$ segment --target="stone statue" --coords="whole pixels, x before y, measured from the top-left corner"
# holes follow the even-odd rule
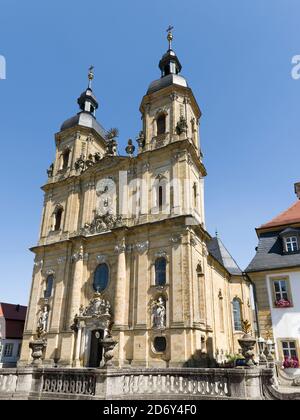
[[[157,300],[153,302],[152,311],[153,323],[153,327],[159,329],[164,329],[166,326],[166,310],[164,298],[160,296]]]
[[[45,304],[43,308],[40,312],[40,315],[39,315],[37,331],[39,337],[47,332],[47,330],[49,314],[48,306],[46,305]]]
[[[47,171],[47,174],[49,178],[53,177],[54,168],[54,164],[52,163],[49,167]]]

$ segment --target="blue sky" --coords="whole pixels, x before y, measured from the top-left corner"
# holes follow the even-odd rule
[[[2,155],[0,170],[2,184],[0,214],[2,239],[0,245],[1,276],[0,285],[0,301],[27,304],[30,290],[33,256],[28,248],[37,242],[43,199],[40,187],[46,180],[46,170],[54,156],[54,134],[64,120],[77,112],[76,99],[86,86],[87,67],[94,63],[96,76],[93,88],[101,104],[96,117],[107,128],[118,126],[120,133],[120,146],[121,152],[129,137],[135,138],[140,129],[139,103],[149,83],[159,76],[158,61],[167,48],[165,28],[171,23],[175,26],[174,48],[183,65],[182,73],[187,79],[202,109],[201,134],[203,152],[208,173],[206,181],[206,215],[208,230],[213,234],[216,228],[223,241],[243,269],[254,255],[256,240],[254,228],[271,218],[294,202],[293,183],[300,180],[299,165],[299,126],[300,82],[291,78],[292,56],[300,54],[299,31],[300,2],[296,0],[187,0],[141,1],[134,0],[88,1],[34,1],[0,0],[0,55],[5,56],[7,64],[7,80],[0,80],[0,134]]]

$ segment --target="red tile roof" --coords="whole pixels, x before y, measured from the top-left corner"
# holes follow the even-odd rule
[[[16,305],[4,303],[0,302],[0,317],[3,316],[6,320],[25,321],[26,315],[27,307],[19,305]]]
[[[259,227],[259,229],[275,227],[284,225],[288,225],[296,223],[300,223],[300,200],[297,201],[297,202],[269,222]]]

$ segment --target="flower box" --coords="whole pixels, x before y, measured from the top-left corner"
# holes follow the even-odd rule
[[[275,306],[278,308],[287,308],[292,306],[291,302],[288,300],[280,299],[282,300],[275,301]]]

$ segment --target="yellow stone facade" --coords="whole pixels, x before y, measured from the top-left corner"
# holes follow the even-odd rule
[[[93,110],[82,109],[81,117],[87,117],[87,123],[79,120],[69,124],[56,134],[56,157],[48,181],[43,187],[45,196],[39,242],[33,249],[35,260],[29,306],[24,336],[20,365],[27,365],[31,360],[29,344],[36,336],[40,311],[44,304],[47,278],[52,275],[54,281],[51,296],[45,300],[49,311],[46,336],[47,345],[43,360],[44,365],[89,366],[89,338],[81,336],[71,328],[81,306],[86,307],[94,295],[93,283],[95,270],[101,264],[107,264],[109,271],[109,282],[101,296],[110,303],[113,322],[112,335],[117,341],[113,361],[116,366],[193,366],[211,364],[219,357],[224,359],[227,353],[237,353],[239,348],[237,341],[243,332],[234,330],[232,301],[237,297],[241,303],[242,318],[252,321],[249,285],[243,275],[233,275],[207,250],[211,237],[205,227],[204,200],[204,179],[206,172],[202,159],[198,127],[201,113],[191,89],[183,84],[178,74],[172,82],[146,94],[143,98],[140,109],[143,122],[137,156],[119,156],[107,148],[108,139],[94,124]],[[110,212],[120,216],[119,224],[96,233],[90,229],[101,205],[110,180],[115,187],[106,204]],[[165,325],[159,329],[153,327],[151,304],[160,297],[165,301]],[[155,283],[155,262],[157,258],[166,258],[166,283],[161,287]],[[160,352],[154,349],[154,339],[159,336],[166,337],[166,349]],[[164,133],[158,133],[158,118],[164,117]],[[61,218],[59,229],[55,227],[58,210]],[[165,199],[158,205],[161,186]],[[86,163],[90,156],[96,154],[97,160]],[[179,121],[187,123],[180,128]],[[80,165],[80,158],[84,161],[84,167]],[[91,334],[91,329],[81,334]]]

